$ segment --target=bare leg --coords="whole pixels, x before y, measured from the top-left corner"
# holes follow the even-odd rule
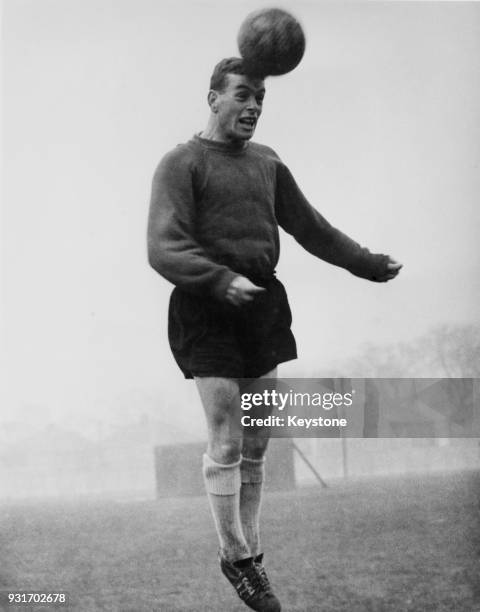
[[[222,555],[227,561],[232,562],[250,557],[251,553],[243,533],[240,516],[240,467],[242,443],[241,412],[239,400],[239,387],[236,380],[218,377],[195,378],[206,416],[208,431],[208,445],[204,460],[203,470],[206,488],[220,543]]]
[[[256,557],[261,551],[260,546],[259,523],[264,475],[265,454],[269,439],[269,432],[267,428],[258,429],[249,427],[249,435],[244,437],[242,451],[240,503],[240,513],[243,531],[251,552],[252,556]],[[277,372],[276,368],[261,378],[277,378]]]

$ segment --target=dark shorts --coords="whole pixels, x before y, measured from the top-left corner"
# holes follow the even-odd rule
[[[281,282],[273,276],[271,280],[256,283],[266,288],[265,292],[257,295],[253,301],[241,307],[221,303],[213,298],[197,296],[175,288],[170,297],[168,331],[170,346],[176,361],[186,378],[213,376],[232,378],[255,378],[263,375],[275,368],[277,364],[297,358],[295,339],[290,328],[292,320],[290,308],[285,290]]]

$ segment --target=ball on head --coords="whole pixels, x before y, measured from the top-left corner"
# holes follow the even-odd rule
[[[248,15],[242,24],[238,34],[237,41],[240,53],[249,72],[263,77],[270,76],[276,76],[288,73],[298,65],[304,54],[306,42],[304,33],[300,23],[289,13],[279,8],[271,8],[256,11]]]

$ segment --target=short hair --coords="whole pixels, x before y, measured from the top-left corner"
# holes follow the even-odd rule
[[[242,58],[234,57],[222,59],[214,68],[210,81],[210,89],[220,92],[223,92],[227,86],[227,75],[229,74],[246,75],[255,78],[263,79],[263,76],[253,74],[247,70],[247,69]]]

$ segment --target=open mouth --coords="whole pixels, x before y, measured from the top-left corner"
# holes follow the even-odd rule
[[[239,123],[248,127],[252,128],[254,127],[256,123],[256,119],[253,117],[245,117],[239,119]]]

